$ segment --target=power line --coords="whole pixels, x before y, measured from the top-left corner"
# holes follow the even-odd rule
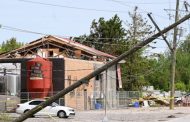
[[[137,78],[143,75],[143,76],[147,76],[153,73],[154,73],[160,69],[164,66],[166,65],[166,59],[161,65],[155,68],[150,69],[146,71],[142,74],[127,75],[127,73],[123,73],[120,75],[124,75],[128,77],[136,77]],[[67,71],[65,72],[70,71],[78,71],[91,70],[95,70],[93,69],[69,69],[65,70],[50,70],[54,72],[55,71]],[[20,69],[16,68],[18,69],[6,69],[9,70],[13,70],[11,71],[16,70],[17,70],[29,72],[32,70]],[[21,74],[7,72],[7,74],[10,74],[19,75]],[[119,78],[114,78],[114,77],[108,74],[107,74],[110,78],[114,79],[118,79]],[[63,80],[68,80],[75,81],[77,80],[71,79],[65,79]],[[51,71],[49,70],[41,70],[44,71]],[[48,77],[44,77],[42,78],[47,78],[50,79]],[[61,79],[63,78],[55,78],[57,79]],[[106,74],[104,72],[101,74]],[[3,72],[0,72],[1,75]],[[2,69],[0,68],[0,70],[4,70]]]
[[[116,39],[117,40],[121,39],[126,40],[123,38],[104,38],[98,37],[100,38],[95,38],[89,37],[91,38],[87,37],[80,37],[64,36],[54,35],[52,36],[56,36],[64,38],[68,38],[72,37],[73,38],[82,39],[80,43],[80,40],[79,43],[83,44],[83,42],[92,43],[90,44],[105,45],[116,46],[118,45],[124,47],[128,46],[129,48],[133,47],[132,45],[124,44],[117,43],[113,44],[100,42],[94,41],[88,41],[84,39],[88,39],[101,40],[113,39]],[[9,26],[2,25],[2,28],[0,29],[3,29],[11,31],[21,32],[35,34],[40,35],[44,35],[42,36],[46,35],[50,35],[52,34],[47,34],[33,31],[22,29]],[[151,49],[157,48],[157,47],[152,46],[148,45],[146,46],[151,48],[153,48]],[[163,40],[162,38],[158,38],[156,39]],[[143,40],[147,39],[145,38],[143,39],[141,40]],[[63,48],[62,46],[61,48]],[[159,46],[158,49],[159,48],[160,48]]]
[[[32,31],[28,30],[14,27],[11,26],[1,25],[2,27],[0,29],[2,29],[6,30],[19,32],[28,33],[40,35],[52,35],[54,34],[43,33],[34,31]],[[79,38],[82,39],[80,38],[85,39],[85,37],[81,37],[67,36],[54,35],[55,36],[57,36],[65,38],[71,38],[69,37]],[[87,39],[125,39],[123,38],[100,38],[102,37],[92,38],[93,37]]]
[[[101,40],[113,39],[118,40],[120,39],[125,40],[125,38],[104,38],[100,37],[96,38],[88,37],[80,37],[66,36],[54,35],[52,36],[56,36],[64,38],[71,38],[82,39],[80,43],[80,40],[79,43],[83,44],[83,42],[92,43],[92,44],[105,45],[113,45],[111,46],[117,45],[115,46],[119,45],[123,47],[123,46],[127,46],[132,47],[132,45],[130,46],[127,44],[123,44],[117,43],[113,44],[100,42],[94,41],[88,41],[84,39],[88,39]],[[21,32],[34,34],[46,36],[46,35],[50,35],[52,34],[47,34],[39,32],[27,30],[26,29],[22,29],[10,26],[4,25],[3,24],[1,29],[3,29],[11,31]],[[151,47],[152,49],[155,47],[148,45],[148,47]],[[156,39],[163,40],[162,38],[158,38]],[[148,37],[145,38],[141,40],[144,40]]]
[[[131,8],[135,8],[134,7],[127,4],[123,1],[117,0],[108,0],[116,3],[117,3],[121,5],[126,6]],[[138,7],[140,10],[141,11],[143,12],[141,13],[147,13],[145,14],[149,13],[151,13],[147,11]],[[155,14],[153,15],[160,17],[164,19],[168,19],[167,18],[161,15]]]
[[[10,26],[2,25],[2,27],[0,29],[2,29],[6,30],[19,32],[28,33],[40,35],[52,35],[52,34],[43,33],[34,31],[26,30],[27,29],[22,29]],[[122,38],[103,38],[100,37],[96,38],[87,38],[90,39],[124,39]],[[55,36],[63,37],[64,38],[69,38],[74,36],[67,36],[53,35]],[[76,38],[85,39],[85,37],[73,37]]]
[[[131,8],[135,8],[134,7],[129,5],[122,1],[116,0],[108,0],[116,3],[117,3],[121,5],[126,6]],[[142,9],[142,13],[149,13],[147,11],[143,10]],[[139,9],[140,9],[140,8],[139,7]]]
[[[1,25],[2,27],[0,29],[8,30],[13,31],[21,32],[34,34],[41,35],[50,35],[48,34],[37,32],[32,31],[18,28],[13,27],[9,26]]]
[[[174,9],[163,9],[166,11],[177,11]],[[182,9],[178,11],[182,12],[186,12],[186,10],[184,9]]]
[[[44,69],[46,70],[41,70],[42,72],[45,71],[59,71],[57,72],[65,71],[69,71],[67,72],[72,71],[80,71],[91,70],[95,70],[93,69],[88,68],[86,69],[73,69],[59,70],[52,70],[48,69],[50,70]],[[16,71],[14,70],[24,71],[29,72],[34,70],[21,69],[16,68],[18,69],[16,69],[12,68],[14,69],[6,68],[6,70]],[[4,68],[0,68],[0,70],[4,70]]]
[[[18,0],[18,1],[30,3],[34,4],[38,4],[48,6],[58,7],[72,9],[80,10],[91,11],[105,12],[109,12],[113,13],[117,12],[118,13],[127,13],[127,11],[112,10],[99,9],[87,8],[78,7],[70,6],[61,5],[57,4],[53,4],[41,2],[39,2],[28,0]]]
[[[40,35],[52,35],[52,34],[43,33],[34,31],[26,30],[27,29],[22,29],[10,26],[2,25],[2,27],[0,29],[2,29],[6,30],[19,32],[28,33]],[[52,36],[58,36],[64,38],[70,38],[71,37],[81,39],[91,39],[102,40],[106,39],[104,40],[111,39],[121,39],[125,40],[125,38],[116,38],[118,37],[114,38],[107,38],[99,37],[95,38],[89,37],[81,37],[67,36],[54,35]],[[162,40],[164,39],[161,38],[156,38]],[[98,42],[92,42],[95,43],[100,43]],[[113,45],[115,45],[114,43]]]
[[[127,73],[123,73],[121,74],[124,78],[125,76],[129,78],[129,77],[138,78],[142,76],[144,76],[145,77],[150,75],[164,68],[162,67],[165,66],[167,64],[166,61],[166,59],[164,62],[157,67],[155,68],[153,68],[143,72],[143,73],[136,74],[132,75],[128,75]],[[113,76],[107,74],[110,78],[118,80],[118,78],[114,78]],[[132,81],[128,79],[128,80],[125,81]]]
[[[129,12],[127,11],[112,10],[99,9],[85,8],[79,7],[69,6],[54,4],[46,3],[42,2],[38,2],[29,0],[18,0],[18,1],[30,3],[34,4],[38,4],[48,6],[59,7],[71,9],[83,10],[90,11],[95,11],[104,12],[108,12],[115,13],[115,12],[119,13],[123,13],[125,14]],[[133,7],[127,4],[123,1],[115,0],[108,0],[111,1],[116,2],[122,5],[127,6],[131,8],[132,7],[133,9]],[[143,9],[138,8],[144,13],[150,13],[148,12]],[[161,17],[165,19],[166,19],[166,17],[159,15],[154,14],[157,15],[155,16]]]
[[[131,4],[152,4],[156,5],[161,4],[168,4],[168,2],[141,2],[127,1],[117,0],[117,1],[126,3]],[[111,0],[106,0],[109,1],[113,1]],[[171,2],[174,3],[176,2]]]

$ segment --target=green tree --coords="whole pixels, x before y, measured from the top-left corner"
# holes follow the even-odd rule
[[[122,22],[118,16],[116,15],[114,15],[111,19],[107,20],[106,20],[102,17],[97,21],[94,19],[92,22],[90,29],[90,34],[88,35],[84,35],[79,38],[78,41],[84,44],[94,48],[108,53],[114,55],[119,55],[123,52],[119,51],[121,50],[121,47],[125,47],[122,45],[126,45],[126,40],[124,39],[126,36],[126,31],[122,26]]]
[[[17,43],[16,38],[14,38],[14,37],[10,39],[4,42],[5,41],[2,42],[0,50],[0,53],[7,52],[8,52],[15,49],[20,47],[23,46],[23,43],[18,42]]]
[[[124,28],[122,24],[122,20],[116,15],[111,18],[112,19],[106,20],[102,17],[97,21],[93,19],[92,24],[90,30],[90,34],[81,36],[78,40],[79,42],[110,54],[117,56],[128,50],[138,43],[139,42],[145,37],[152,33],[152,27],[148,24],[147,20],[143,19],[141,15],[137,13],[137,8],[136,6],[133,13],[129,13],[129,17],[131,18],[131,22],[128,22],[129,25],[127,29]],[[126,59],[126,63],[122,65],[122,76],[123,86],[124,90],[137,90],[141,89],[141,87],[147,84],[148,84],[145,80],[143,73],[148,70],[147,61],[146,57],[142,56],[144,48],[132,55]]]
[[[182,44],[178,46],[176,56],[176,90],[185,90],[190,91],[190,62],[189,64],[190,58],[190,37],[188,35],[184,42],[180,43]],[[169,52],[166,52],[166,55],[163,55],[157,60],[153,63],[152,64],[149,60],[149,66],[153,69],[158,69],[160,70],[155,70],[152,74],[145,77],[146,82],[147,81],[157,89],[165,90],[165,91],[169,90],[170,76],[170,61],[171,61],[170,57]]]
[[[170,78],[169,80],[170,71],[169,66],[170,68],[170,61],[164,54],[162,55],[158,55],[160,56],[156,59],[149,59],[149,63],[148,65],[150,68],[151,69],[149,74],[145,75],[145,80],[151,84],[149,85],[153,85],[155,89],[157,89],[167,91],[169,90],[169,84]]]
[[[189,60],[190,62],[190,35],[188,35],[184,41],[179,46],[177,50],[176,59],[177,59],[176,62],[176,79],[177,83],[179,80],[182,85],[182,83],[185,84],[187,86],[186,89],[188,92],[190,89],[190,65]]]
[[[138,13],[138,8],[137,6],[135,7],[133,12],[129,12],[129,16],[131,20],[126,22],[127,24],[128,29],[127,30],[127,39],[133,41],[131,42],[136,43],[141,40],[142,40],[147,36],[152,34],[155,30],[153,30],[151,25],[149,25],[147,19],[142,17],[142,15]]]
[[[124,79],[123,80],[124,85],[123,86],[125,90],[141,90],[142,86],[149,84],[148,82],[145,82],[144,73],[149,71],[148,61],[147,58],[142,56],[144,49],[146,49],[146,47],[145,47],[131,55],[126,59],[126,64],[125,62],[126,68],[125,66],[126,70],[122,70],[123,72],[126,76],[123,76]],[[138,8],[136,6],[133,12],[129,12],[129,17],[131,18],[131,22],[127,22],[128,27],[127,32],[127,38],[129,46],[129,48],[131,48],[138,43],[143,40],[143,38],[153,33],[152,28],[152,26],[148,24],[147,20],[144,18],[137,12]]]

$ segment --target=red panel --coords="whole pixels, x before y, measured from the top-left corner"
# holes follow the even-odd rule
[[[42,98],[47,97],[48,93],[48,92],[53,91],[52,88],[53,88],[52,83],[52,62],[46,59],[40,58],[42,57],[38,57],[36,58],[31,60],[27,62],[27,86],[28,92],[32,92],[34,93],[29,95],[31,95],[31,98]],[[36,93],[39,92],[41,93]]]

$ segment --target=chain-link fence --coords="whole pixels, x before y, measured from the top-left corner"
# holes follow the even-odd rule
[[[73,90],[61,98],[60,98],[56,101],[54,101],[60,105],[71,107],[75,109],[76,110],[88,110],[103,109],[107,108],[108,109],[114,109],[123,108],[131,106],[134,106],[135,102],[138,102],[140,97],[142,97],[140,92],[138,91],[119,91],[115,92],[111,91],[106,92],[106,96],[104,92],[97,91],[99,92],[93,92],[81,91]],[[13,95],[5,93],[0,93],[0,112],[14,112],[17,106],[17,104],[32,100],[32,99],[37,98],[43,94],[45,94],[41,92],[24,92]],[[176,106],[190,106],[190,97],[188,96],[187,96],[182,99],[175,100]],[[58,92],[53,92],[55,93],[48,93],[47,96],[49,96],[49,97],[45,97],[46,100],[51,96],[57,93]],[[159,99],[155,99],[156,100],[159,104]],[[165,101],[165,98],[160,99]]]
[[[85,110],[104,109],[105,107],[108,109],[113,109],[127,107],[136,99],[139,99],[140,95],[140,92],[136,91],[118,91],[115,93],[112,91],[107,92],[107,95],[101,92],[97,92],[77,91],[73,91],[63,96],[65,97],[60,98],[55,102],[59,104],[59,105],[63,105],[71,107],[77,110]],[[18,94],[16,95],[18,96],[14,96],[3,94],[0,95],[0,111],[14,111],[16,108],[17,104],[32,100],[32,99],[37,98],[42,94],[45,94],[41,92],[23,92]],[[51,96],[57,93],[58,92],[53,92],[55,93],[48,93],[48,96]],[[48,99],[50,97],[45,97],[45,99]]]
[[[117,94],[118,106],[119,108],[123,107],[127,107],[131,105],[131,103],[132,105],[134,101],[139,99],[141,96],[140,97],[140,92],[138,91],[118,91]]]
[[[16,108],[16,105],[20,103],[20,98],[18,96],[14,96],[3,94],[5,93],[0,93],[0,112],[14,112]]]

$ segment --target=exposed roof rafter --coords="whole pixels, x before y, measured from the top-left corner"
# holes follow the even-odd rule
[[[82,52],[82,54],[81,55],[89,57],[97,56],[101,57],[110,58],[112,58],[110,59],[117,58],[111,55],[100,51],[90,47],[86,46],[74,41],[60,37],[49,35],[50,36],[45,36],[36,40],[33,41],[26,45],[22,47],[9,52],[4,53],[0,54],[1,59],[2,58],[7,56],[11,58],[10,55],[14,56],[15,58],[15,54],[19,54],[24,55],[29,52],[37,53],[38,49],[39,48],[43,48],[45,49],[54,47],[65,50],[68,52],[74,52],[76,50],[81,50]]]

